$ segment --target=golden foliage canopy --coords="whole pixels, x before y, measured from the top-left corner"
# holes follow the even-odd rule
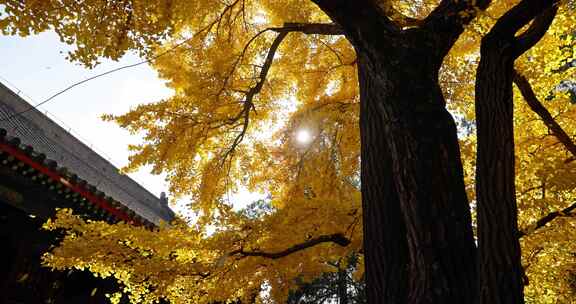
[[[47,0],[27,1],[3,0],[0,27],[4,34],[27,35],[47,30],[57,31],[62,41],[77,47],[68,58],[93,67],[100,57],[117,59],[131,49],[148,58],[175,93],[172,97],[140,106],[123,115],[104,117],[135,133],[144,132],[143,144],[129,147],[133,152],[128,170],[151,164],[155,173],[166,172],[173,195],[190,197],[190,207],[199,217],[191,226],[180,222],[152,231],[120,224],[84,221],[66,211],[45,226],[51,229],[64,228],[68,231],[61,245],[45,257],[46,264],[57,269],[87,269],[99,276],[113,276],[120,281],[133,302],[149,303],[163,297],[175,303],[205,303],[229,299],[247,299],[260,294],[261,286],[270,286],[269,298],[284,299],[298,277],[309,280],[326,271],[338,271],[328,263],[362,251],[361,199],[359,188],[359,104],[355,52],[349,43],[310,0],[155,1]],[[551,212],[565,208],[576,201],[576,161],[516,91],[515,96],[515,130],[519,223],[527,232],[522,241],[527,277],[527,300],[531,303],[569,303],[576,295],[576,241],[574,217],[561,216],[548,226],[534,230],[536,221]],[[562,128],[573,138],[576,134],[576,112],[574,92],[576,52],[576,15],[574,2],[563,2],[553,25],[541,42],[518,60],[516,68],[527,77],[536,94]],[[461,146],[470,198],[474,198],[474,78],[481,39],[499,17],[518,1],[496,1],[470,24],[446,58],[439,78],[453,115],[461,122]],[[381,7],[396,23],[413,27],[437,5],[438,1],[380,1]],[[228,195],[241,187],[268,194],[268,212],[239,212],[230,205]],[[294,135],[304,129],[311,134],[311,142],[299,142]],[[315,239],[323,242],[282,255],[296,244],[311,244]],[[310,24],[329,24],[324,28],[310,28]],[[362,277],[362,267],[358,269],[357,278]],[[277,252],[278,256],[260,254]]]

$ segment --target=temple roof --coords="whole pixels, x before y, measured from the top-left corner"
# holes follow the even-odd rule
[[[158,224],[162,221],[169,221],[173,219],[174,213],[168,206],[165,200],[161,200],[129,177],[120,173],[116,167],[85,144],[27,102],[8,88],[0,83],[0,129],[5,129],[7,138],[15,139],[19,148],[33,149],[34,153],[46,155],[44,162],[55,162],[52,166],[76,176],[87,184],[89,189],[120,204],[151,223]]]

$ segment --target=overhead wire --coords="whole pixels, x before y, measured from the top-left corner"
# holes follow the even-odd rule
[[[20,116],[41,106],[49,102],[60,95],[78,86],[95,79],[117,72],[121,70],[132,68],[141,65],[153,62],[159,58],[174,51],[196,37],[195,35],[182,41],[178,43],[169,49],[165,51],[151,57],[145,60],[131,64],[126,65],[106,71],[83,80],[76,82],[69,86],[59,91],[42,101],[35,105],[31,105],[29,108],[12,114],[7,117],[0,119],[0,122],[10,120],[16,117]]]
[[[37,108],[49,102],[58,96],[70,90],[75,87],[90,81],[104,76],[118,71],[138,66],[143,64],[150,63],[165,55],[170,53],[174,51],[184,45],[204,32],[209,32],[215,24],[217,24],[218,20],[215,20],[195,33],[190,37],[183,40],[167,50],[151,57],[147,59],[136,63],[123,66],[104,72],[75,83],[54,94],[46,99],[35,105],[33,105],[29,108],[25,110],[15,113],[5,118],[0,119],[0,122],[9,120],[19,116]]]

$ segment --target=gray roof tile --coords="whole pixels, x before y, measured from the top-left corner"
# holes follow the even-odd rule
[[[157,197],[126,175],[120,174],[117,168],[78,139],[38,110],[34,109],[29,110],[32,106],[5,86],[0,83],[0,128],[6,129],[9,136],[18,137],[22,144],[32,146],[36,152],[45,154],[47,158],[56,161],[59,167],[65,167],[70,172],[85,180],[138,214],[153,223],[157,224],[161,221],[170,221],[174,216],[173,211]],[[28,110],[28,111],[20,115],[15,114]]]

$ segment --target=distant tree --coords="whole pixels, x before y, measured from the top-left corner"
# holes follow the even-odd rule
[[[356,280],[353,276],[358,265],[357,255],[353,255],[348,258],[347,263],[342,265],[337,263],[333,265],[337,271],[323,273],[317,278],[310,282],[302,282],[297,279],[297,288],[291,291],[288,296],[287,303],[292,304],[336,303],[339,304],[360,304],[367,303],[364,279]]]

